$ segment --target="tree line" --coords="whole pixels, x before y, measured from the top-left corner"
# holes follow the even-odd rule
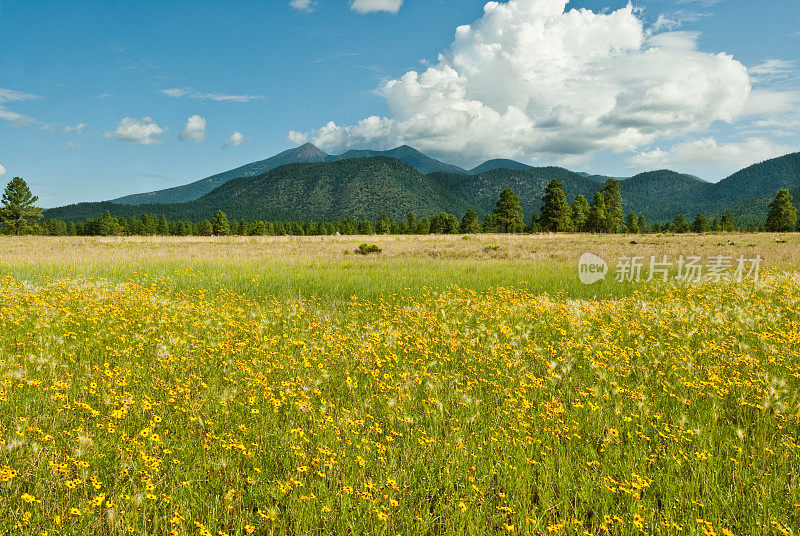
[[[218,210],[213,219],[196,222],[189,220],[169,221],[165,216],[146,213],[138,217],[123,218],[115,216],[106,211],[102,216],[79,222],[50,219],[42,222],[42,209],[35,206],[39,197],[33,196],[23,178],[15,177],[7,186],[0,207],[1,233],[6,234],[35,234],[57,236],[218,236],[237,235],[241,236],[415,234],[538,233],[542,232],[613,234],[733,232],[737,230],[736,220],[730,213],[711,220],[699,213],[690,224],[684,214],[678,214],[672,221],[649,223],[644,216],[631,211],[625,216],[622,206],[621,183],[614,179],[608,179],[602,190],[595,195],[591,203],[579,194],[570,205],[560,182],[554,179],[547,186],[540,211],[531,215],[527,222],[518,197],[510,187],[502,192],[493,211],[481,221],[478,213],[470,208],[461,218],[444,212],[428,217],[419,218],[412,211],[401,222],[385,215],[376,221],[347,219],[324,222],[308,221],[304,222],[229,220],[224,212]],[[800,230],[793,199],[788,190],[780,190],[772,203],[763,230],[774,232]]]

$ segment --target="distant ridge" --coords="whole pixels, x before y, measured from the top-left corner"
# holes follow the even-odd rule
[[[134,205],[182,203],[198,199],[235,178],[256,176],[286,164],[332,162],[344,159],[363,158],[381,156],[395,158],[404,162],[423,174],[438,172],[465,175],[483,173],[497,169],[519,170],[532,169],[532,166],[508,159],[495,159],[489,160],[470,170],[435,159],[407,145],[384,151],[366,149],[362,150],[351,150],[339,155],[330,155],[309,142],[301,146],[284,151],[270,158],[252,163],[193,182],[189,184],[162,190],[124,196],[110,201],[115,204]],[[594,182],[604,182],[607,177],[596,175],[582,174]]]
[[[590,197],[603,186],[562,168],[535,168],[517,171],[498,169],[480,174],[434,172],[426,175],[400,160],[392,157],[350,155],[354,157],[317,163],[284,165],[257,176],[232,179],[199,199],[184,203],[139,205],[135,206],[110,203],[87,203],[47,210],[47,218],[80,220],[101,215],[105,209],[118,216],[131,217],[146,212],[165,215],[170,219],[186,219],[199,220],[211,218],[217,210],[223,210],[230,218],[278,221],[332,220],[350,218],[379,219],[383,213],[398,219],[413,211],[421,217],[430,216],[443,211],[461,215],[471,207],[483,214],[490,212],[502,190],[510,186],[516,190],[528,212],[538,207],[545,188],[552,178],[559,178],[570,192],[580,192]]]
[[[621,177],[611,177],[603,175],[599,175],[591,174],[583,172],[578,172],[578,174],[587,178],[595,182],[604,183],[610,178],[613,178],[621,181],[627,178]]]
[[[482,173],[496,169],[506,169],[515,170],[530,169],[532,166],[508,159],[493,159],[487,161],[480,165],[470,170],[470,174],[475,174]]]
[[[387,151],[363,150],[351,150],[337,156],[330,156],[328,159],[333,161],[343,159],[379,156],[384,156],[399,159],[424,174],[435,172],[442,172],[466,174],[469,173],[461,167],[445,163],[430,157],[408,145],[404,145]]]
[[[159,204],[181,203],[196,200],[234,178],[256,176],[286,164],[331,162],[343,159],[383,156],[397,158],[423,173],[438,172],[468,173],[463,169],[434,159],[407,145],[386,151],[360,150],[352,150],[340,155],[329,155],[311,143],[306,143],[299,147],[287,150],[270,158],[255,162],[184,185],[163,190],[125,196],[111,201],[110,203],[130,205]]]
[[[181,203],[197,199],[210,192],[234,178],[255,176],[289,163],[312,163],[325,161],[329,156],[311,143],[307,143],[299,147],[282,152],[270,158],[249,164],[199,180],[190,184],[157,191],[130,195],[112,200],[111,203],[131,205]]]
[[[329,156],[310,143],[264,160],[179,188],[141,195],[139,200],[182,199],[212,187],[198,198],[187,201],[152,202],[134,205],[129,195],[126,202],[84,203],[45,211],[46,217],[77,221],[101,215],[106,209],[118,216],[137,216],[144,212],[162,214],[175,219],[205,219],[221,208],[232,218],[302,220],[336,219],[352,217],[376,218],[385,213],[394,217],[405,217],[405,211],[415,211],[421,218],[443,211],[459,214],[471,207],[483,215],[489,213],[502,190],[511,186],[519,196],[527,215],[539,210],[546,185],[553,179],[561,180],[570,203],[578,194],[590,201],[602,187],[605,177],[574,172],[558,167],[533,167],[510,160],[491,160],[468,172],[459,167],[441,163],[406,145],[387,151],[349,151],[341,155]],[[800,153],[793,153],[747,167],[714,184],[690,175],[667,170],[651,171],[620,180],[624,210],[642,214],[651,221],[664,221],[681,212],[690,218],[701,212],[711,219],[728,211],[747,224],[761,223],[777,190],[787,188],[800,201]],[[424,174],[418,168],[435,171]]]

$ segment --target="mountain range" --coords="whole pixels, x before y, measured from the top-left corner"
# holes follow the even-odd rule
[[[608,177],[554,167],[534,167],[511,160],[490,160],[470,170],[436,160],[406,145],[387,151],[349,151],[340,155],[329,155],[310,143],[262,160],[176,188],[128,196],[107,202],[78,204],[46,210],[45,217],[77,221],[101,215],[106,209],[118,216],[137,216],[144,212],[166,215],[170,219],[205,219],[222,209],[230,218],[257,220],[293,220],[377,219],[384,213],[399,219],[412,210],[420,216],[429,216],[442,211],[460,215],[471,207],[481,214],[490,213],[502,189],[510,187],[519,195],[527,214],[539,209],[545,188],[552,179],[559,179],[570,201],[582,194],[590,201]],[[628,178],[621,178],[624,210],[644,214],[651,222],[672,219],[676,214],[718,216],[728,210],[741,220],[755,222],[764,216],[777,190],[788,187],[796,198],[800,198],[800,153],[794,153],[748,167],[716,183],[709,183],[694,176],[665,170],[642,173]]]
[[[422,173],[445,172],[466,174],[471,173],[455,165],[446,164],[430,157],[406,145],[387,151],[361,150],[352,150],[340,155],[329,155],[309,142],[299,147],[285,151],[268,159],[247,164],[238,168],[205,178],[187,185],[151,192],[126,196],[112,200],[112,203],[131,205],[179,203],[195,200],[234,178],[256,176],[286,164],[332,162],[346,159],[382,156],[396,158],[410,165]]]

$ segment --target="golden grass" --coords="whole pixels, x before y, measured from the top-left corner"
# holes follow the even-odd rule
[[[384,250],[379,257],[370,257],[371,262],[389,259],[495,259],[545,261],[574,264],[582,253],[589,251],[599,254],[608,260],[625,255],[655,256],[704,255],[753,256],[758,253],[765,259],[765,266],[793,267],[800,266],[800,234],[764,234],[646,236],[632,235],[597,236],[593,235],[471,235],[465,240],[463,235],[396,236],[252,237],[0,237],[0,267],[15,263],[62,263],[131,262],[165,260],[172,261],[237,261],[260,260],[268,262],[315,259],[334,260],[344,259],[363,242],[374,243]]]

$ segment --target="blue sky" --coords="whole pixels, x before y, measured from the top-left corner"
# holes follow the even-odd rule
[[[0,182],[22,175],[47,207],[176,186],[268,156],[307,140],[335,153],[353,147],[385,148],[406,142],[447,161],[470,167],[490,157],[510,157],[536,165],[559,164],[574,169],[625,176],[647,169],[670,167],[716,181],[744,165],[800,149],[800,3],[793,0],[638,0],[628,9],[624,0],[574,0],[565,9],[591,11],[564,13],[562,0],[514,0],[484,7],[485,2],[466,0],[304,0],[261,2],[63,2],[0,0]]]

